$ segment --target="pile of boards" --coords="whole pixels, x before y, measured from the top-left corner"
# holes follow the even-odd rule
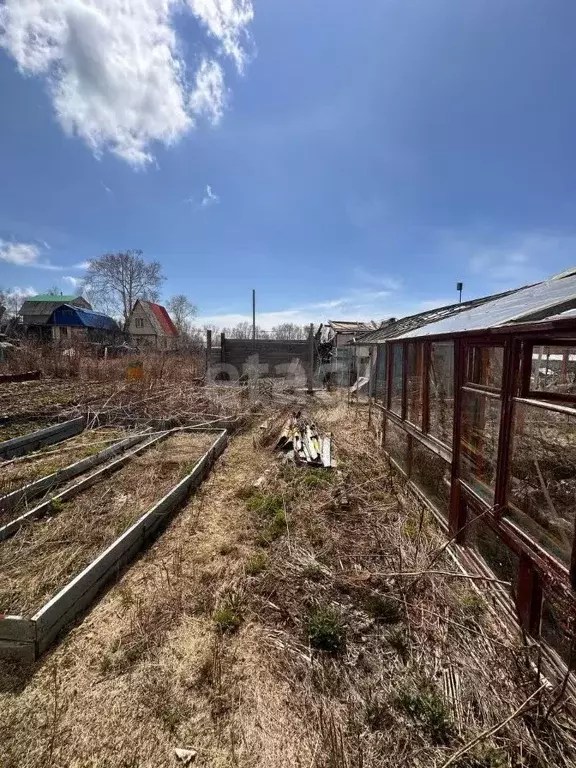
[[[276,443],[275,448],[284,452],[288,458],[292,458],[298,464],[306,464],[313,467],[331,468],[333,465],[331,455],[331,438],[330,434],[322,436],[319,434],[315,424],[300,413],[295,411],[286,421],[283,426],[279,437]]]

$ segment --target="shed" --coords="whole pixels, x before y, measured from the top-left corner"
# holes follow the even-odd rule
[[[86,309],[68,304],[63,304],[54,310],[47,321],[47,325],[59,327],[81,328],[85,329],[106,331],[113,333],[120,333],[119,327],[115,320],[104,313]]]
[[[55,309],[65,304],[71,305],[91,310],[92,306],[81,296],[49,294],[40,294],[26,299],[20,310],[23,319],[23,323],[25,327],[43,326],[47,324],[50,317]]]

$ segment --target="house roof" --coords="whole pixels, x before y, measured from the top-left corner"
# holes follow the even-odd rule
[[[65,303],[71,303],[76,299],[81,297],[76,296],[72,295],[52,294],[39,294],[27,298],[25,303],[32,302],[56,302],[60,304]]]
[[[104,313],[97,312],[68,304],[64,304],[54,309],[47,322],[48,325],[81,327],[111,331],[120,331],[117,323],[110,317]]]
[[[138,299],[134,307],[139,303],[146,312],[154,327],[160,332],[167,336],[176,337],[179,335],[175,326],[167,311],[163,306],[156,303]]]
[[[379,326],[373,321],[368,322],[358,321],[347,321],[329,320],[327,324],[336,332],[352,333],[365,332],[373,330]]]
[[[46,323],[50,315],[56,308],[65,304],[69,304],[89,309],[91,309],[91,305],[81,296],[45,294],[41,294],[26,299],[20,309],[20,314],[24,315],[24,319],[26,322],[26,316],[33,317],[35,325],[42,325]]]

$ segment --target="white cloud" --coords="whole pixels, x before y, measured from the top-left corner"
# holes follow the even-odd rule
[[[386,275],[380,275],[369,271],[361,267],[355,267],[353,273],[356,280],[361,283],[380,287],[390,291],[396,291],[401,289],[402,285],[402,280]]]
[[[203,58],[190,87],[173,22],[174,13],[188,7],[220,45],[220,53],[232,58],[239,72],[243,71],[246,59],[243,44],[247,36],[246,28],[253,18],[252,0],[189,0],[187,6],[178,0],[8,0],[0,9],[0,45],[14,58],[22,73],[45,77],[58,121],[67,134],[81,137],[96,154],[107,149],[137,168],[153,160],[152,147],[155,142],[169,145],[179,140],[193,127],[197,116],[204,116],[214,125],[221,119],[225,101],[224,74],[218,62]]]
[[[201,207],[209,207],[207,206],[218,204],[220,200],[219,196],[213,193],[211,186],[207,184],[204,195],[201,202]]]
[[[83,261],[72,265],[72,269],[86,270],[88,269],[90,265],[89,261]]]
[[[392,294],[388,292],[352,291],[349,295],[304,305],[257,313],[256,319],[259,326],[267,330],[283,322],[291,322],[302,325],[312,323],[317,324],[326,322],[330,319],[364,321],[374,320],[378,322],[391,317],[401,318],[433,307],[442,306],[451,302],[443,298],[433,299],[425,299],[405,294]],[[252,318],[249,313],[233,312],[224,312],[199,316],[196,321],[199,327],[206,325],[221,327],[232,327],[243,321],[251,322]]]
[[[214,127],[220,122],[224,109],[226,97],[224,82],[224,74],[222,68],[216,61],[203,59],[195,76],[195,86],[189,98],[189,105],[193,115],[205,117]]]
[[[19,243],[0,241],[0,259],[9,263],[20,266],[35,266],[39,257],[39,247],[33,244]]]
[[[16,266],[27,267],[58,271],[62,270],[61,266],[53,265],[46,261],[40,262],[41,251],[38,245],[31,243],[23,243],[0,240],[0,260]]]
[[[468,269],[473,276],[480,276],[492,283],[497,289],[511,288],[540,281],[551,275],[550,264],[561,262],[565,267],[573,263],[576,246],[576,237],[552,235],[547,233],[532,232],[517,234],[498,239],[459,239],[451,245],[452,250],[468,254]]]
[[[100,184],[107,194],[113,194],[111,189],[101,181]]]
[[[73,276],[63,276],[62,280],[67,282],[73,287],[71,288],[77,289],[82,286],[83,281],[81,278],[77,278]]]
[[[239,72],[243,73],[247,57],[244,46],[244,42],[247,38],[247,28],[254,16],[253,6],[251,0],[188,0],[188,4],[194,13],[208,29],[210,35],[220,42],[222,48],[222,52],[232,58]]]

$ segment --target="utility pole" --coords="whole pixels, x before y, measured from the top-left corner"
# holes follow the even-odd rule
[[[463,283],[461,282],[457,282],[456,287],[456,288],[459,293],[459,303],[461,303],[462,299],[462,295]]]
[[[252,313],[253,317],[252,332],[252,338],[255,343],[256,337],[256,297],[255,288],[252,291]]]

